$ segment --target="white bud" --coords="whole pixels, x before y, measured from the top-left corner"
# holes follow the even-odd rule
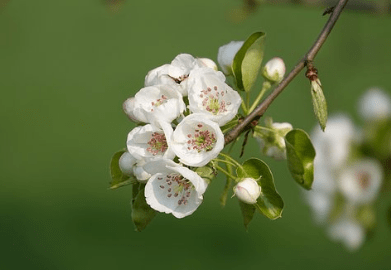
[[[244,42],[245,41],[231,41],[231,42],[227,44],[220,47],[218,51],[218,57],[217,55],[218,62],[221,67],[222,71],[227,75],[231,75],[232,73],[232,66],[233,60],[236,54],[242,46]]]
[[[135,157],[134,157],[128,152],[124,152],[121,156],[119,160],[119,165],[120,169],[124,174],[129,175],[133,175],[133,167],[137,161]]]
[[[135,117],[133,113],[135,104],[135,98],[133,97],[129,98],[123,103],[123,109],[125,113],[129,118],[132,121],[136,123],[140,123],[140,121]]]
[[[283,78],[286,70],[284,62],[281,58],[275,57],[268,61],[264,67],[262,71],[262,75],[268,80],[274,83],[276,83],[280,82]]]
[[[261,192],[261,188],[256,181],[252,178],[244,178],[242,181],[237,184],[234,188],[234,192],[238,199],[245,203],[250,204],[254,204],[257,202],[257,198],[260,196]]]

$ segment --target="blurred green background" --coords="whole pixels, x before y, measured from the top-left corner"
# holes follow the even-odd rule
[[[109,190],[109,160],[115,151],[124,148],[127,134],[134,126],[122,112],[122,102],[141,88],[147,71],[172,60],[178,54],[183,52],[216,60],[218,47],[232,40],[242,40],[255,31],[267,32],[266,60],[276,56],[283,57],[289,70],[303,56],[317,36],[327,19],[321,16],[323,9],[292,6],[264,6],[244,21],[236,24],[230,19],[242,2],[235,0],[164,1],[152,0],[122,2],[118,13],[106,6],[102,0],[23,0],[11,0],[0,12],[0,104],[1,142],[0,159],[1,173],[0,204],[0,269],[283,269],[391,269],[391,230],[384,216],[391,199],[383,195],[378,205],[379,226],[369,241],[355,254],[348,253],[340,244],[329,241],[324,229],[314,225],[302,191],[289,175],[286,164],[266,159],[273,171],[277,188],[286,205],[282,219],[271,221],[258,214],[250,226],[249,232],[245,232],[236,199],[229,199],[226,208],[219,207],[219,196],[225,180],[221,175],[211,185],[200,208],[191,216],[178,220],[171,215],[159,214],[143,233],[135,233],[130,214],[131,187]],[[316,62],[331,112],[345,112],[355,115],[358,96],[371,86],[378,86],[391,93],[390,71],[391,17],[345,11],[317,58]],[[290,122],[296,127],[310,131],[315,124],[309,92],[309,83],[302,73],[271,106],[268,112],[278,122]],[[247,149],[246,156],[260,156],[256,145],[253,141]]]

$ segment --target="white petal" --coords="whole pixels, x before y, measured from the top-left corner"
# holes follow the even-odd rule
[[[133,167],[137,161],[137,159],[128,152],[124,152],[121,156],[119,160],[119,166],[122,172],[127,175],[132,175],[133,173]]]
[[[191,166],[200,167],[205,165],[214,158],[216,158],[224,146],[224,136],[219,127],[215,122],[209,120],[204,118],[203,114],[191,114],[183,119],[176,128],[172,136],[172,141],[171,146],[174,153],[179,157],[181,162],[187,165]],[[210,146],[214,148],[207,150],[203,149],[199,151],[194,149],[193,150],[193,145],[187,142],[191,140],[189,136],[194,136],[195,130],[208,131],[215,136],[216,142]],[[196,127],[201,123],[202,128]]]
[[[343,242],[350,251],[354,251],[358,249],[363,243],[365,239],[365,233],[364,229],[361,225],[354,221],[346,218],[342,218],[336,222],[330,227],[329,232],[330,237],[334,240],[339,240]]]
[[[241,98],[239,94],[225,83],[225,76],[221,73],[208,68],[194,69],[190,74],[187,82],[189,101],[189,109],[194,113],[203,113],[208,118],[222,126],[235,117],[241,104]]]

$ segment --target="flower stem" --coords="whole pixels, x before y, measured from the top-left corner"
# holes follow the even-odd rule
[[[244,115],[247,115],[248,113],[248,111],[245,103],[243,99],[242,100],[241,105]]]
[[[271,85],[272,84],[268,81],[265,81],[262,86],[262,88],[256,99],[248,111],[248,114],[250,114],[257,106],[268,89],[270,89]]]
[[[258,126],[258,125],[253,128],[257,131],[262,130],[266,130],[273,133],[276,133],[276,130],[271,129],[266,127],[260,126]]]
[[[226,159],[231,161],[232,162],[237,166],[235,167],[241,167],[243,166],[230,156],[224,153],[220,152],[219,155],[220,155]]]
[[[222,172],[224,174],[229,178],[234,179],[236,181],[238,178],[231,174],[227,171],[225,170],[221,167],[217,165],[215,165],[215,168]]]
[[[226,164],[230,164],[229,165],[237,167],[237,165],[227,160],[225,160],[216,158],[214,159],[213,160],[213,161],[222,162]]]

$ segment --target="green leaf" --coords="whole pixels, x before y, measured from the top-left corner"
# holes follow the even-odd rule
[[[210,184],[213,179],[216,175],[216,171],[212,168],[209,166],[205,166],[201,167],[197,167],[194,171],[209,184]]]
[[[247,232],[248,230],[248,226],[251,221],[252,220],[255,213],[255,206],[253,205],[247,204],[239,200],[239,205],[242,213],[244,225]]]
[[[224,187],[223,191],[220,197],[220,204],[223,208],[226,204],[227,198],[228,197],[228,193],[231,188],[231,187],[233,180],[231,177],[227,177],[226,179],[226,183]],[[233,170],[231,165],[230,164],[226,164],[228,173],[233,174]]]
[[[263,58],[264,52],[265,33],[261,32],[255,32],[246,40],[240,49],[236,54],[233,61],[232,67],[238,89],[246,92],[250,91],[260,73],[261,66]]]
[[[124,186],[128,185],[135,181],[134,177],[133,177],[123,174],[119,166],[119,160],[123,153],[127,151],[123,150],[122,150],[117,152],[113,155],[113,156],[111,160],[110,167],[111,182],[110,183],[110,189],[115,189]]]
[[[132,210],[131,214],[132,220],[136,228],[136,231],[141,232],[152,220],[155,216],[156,215],[156,211],[151,208],[147,203],[145,197],[144,192],[145,184],[136,183],[134,184],[133,185],[133,189]]]
[[[261,194],[257,201],[254,205],[257,210],[268,218],[273,220],[281,217],[284,205],[282,198],[280,196],[276,190],[274,183],[274,179],[271,171],[267,164],[260,160],[255,158],[251,158],[243,163],[242,168],[237,168],[237,173],[238,177],[244,178],[249,177],[257,180],[258,183],[261,188]]]
[[[303,187],[308,190],[310,190],[313,182],[314,162],[315,154],[315,150],[308,135],[305,131],[298,129],[294,129],[286,134],[285,138],[287,157],[287,161],[289,170],[294,179]]]
[[[324,131],[326,127],[327,117],[328,119],[327,105],[325,97],[322,90],[321,84],[319,80],[316,80],[311,82],[311,90],[313,106],[315,115],[323,131]]]

